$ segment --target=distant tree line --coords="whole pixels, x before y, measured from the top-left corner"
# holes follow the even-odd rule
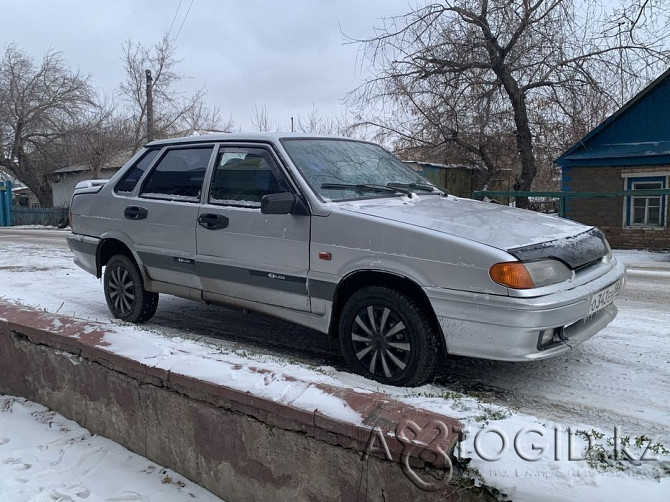
[[[0,61],[0,169],[22,182],[34,193],[42,207],[52,207],[51,174],[57,169],[78,163],[91,168],[90,178],[97,178],[102,167],[122,152],[136,152],[147,141],[146,118],[147,108],[145,70],[152,71],[156,138],[162,138],[205,130],[230,130],[233,121],[221,121],[220,107],[210,107],[205,102],[205,92],[203,88],[190,95],[183,95],[175,90],[175,85],[184,77],[176,71],[179,63],[173,41],[165,37],[151,48],[129,41],[122,46],[122,59],[126,75],[113,98],[99,95],[92,86],[90,77],[70,68],[58,52],[48,51],[38,63],[13,43],[7,46]]]

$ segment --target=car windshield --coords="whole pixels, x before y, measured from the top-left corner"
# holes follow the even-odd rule
[[[283,138],[282,143],[295,165],[317,194],[325,200],[344,200],[358,198],[393,196],[400,194],[408,194],[419,191],[423,193],[441,193],[436,187],[401,161],[377,145],[360,141],[337,139],[311,139]]]

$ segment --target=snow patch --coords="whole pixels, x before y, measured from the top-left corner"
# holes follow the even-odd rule
[[[93,435],[79,425],[40,405],[20,398],[0,395],[0,499],[6,501],[56,501],[91,500],[95,501],[128,500],[159,500],[163,502],[180,502],[186,500],[214,502],[221,499],[174,472],[133,453],[108,439]]]

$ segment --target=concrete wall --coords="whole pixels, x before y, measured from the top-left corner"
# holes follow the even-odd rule
[[[668,224],[666,203],[666,227],[661,229],[625,227],[624,222],[624,198],[585,198],[581,199],[568,199],[566,203],[566,217],[579,222],[599,227],[606,235],[612,247],[619,248],[640,249],[644,248],[655,249],[670,249],[670,228]],[[670,166],[645,166],[635,169],[620,167],[573,167],[564,169],[564,177],[563,188],[573,192],[608,192],[624,190],[624,174],[638,172],[665,172],[670,171]]]
[[[53,207],[69,207],[74,189],[77,183],[82,180],[85,179],[83,175],[76,175],[72,174],[63,177],[60,181],[52,183],[53,203]]]
[[[59,332],[54,332],[54,316],[0,303],[0,392],[23,397],[42,404],[76,421],[94,433],[110,438],[135,452],[176,471],[230,502],[262,500],[287,501],[493,500],[489,494],[461,477],[457,465],[451,480],[440,484],[429,472],[445,472],[430,466],[435,458],[413,452],[408,464],[417,475],[436,484],[438,491],[422,491],[404,474],[398,462],[404,449],[398,441],[388,441],[392,461],[381,450],[364,455],[373,425],[394,426],[400,418],[408,418],[421,425],[439,419],[455,430],[461,425],[456,420],[419,410],[376,394],[348,393],[346,389],[324,389],[342,398],[363,417],[368,426],[358,426],[341,422],[318,413],[292,408],[245,393],[142,364],[104,350],[104,329],[57,316]],[[451,452],[455,443],[447,445]]]

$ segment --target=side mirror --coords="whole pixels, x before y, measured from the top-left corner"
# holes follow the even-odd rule
[[[293,193],[287,192],[280,192],[282,193],[277,193],[265,195],[261,198],[261,214],[291,214],[293,211],[296,204],[296,197]]]

